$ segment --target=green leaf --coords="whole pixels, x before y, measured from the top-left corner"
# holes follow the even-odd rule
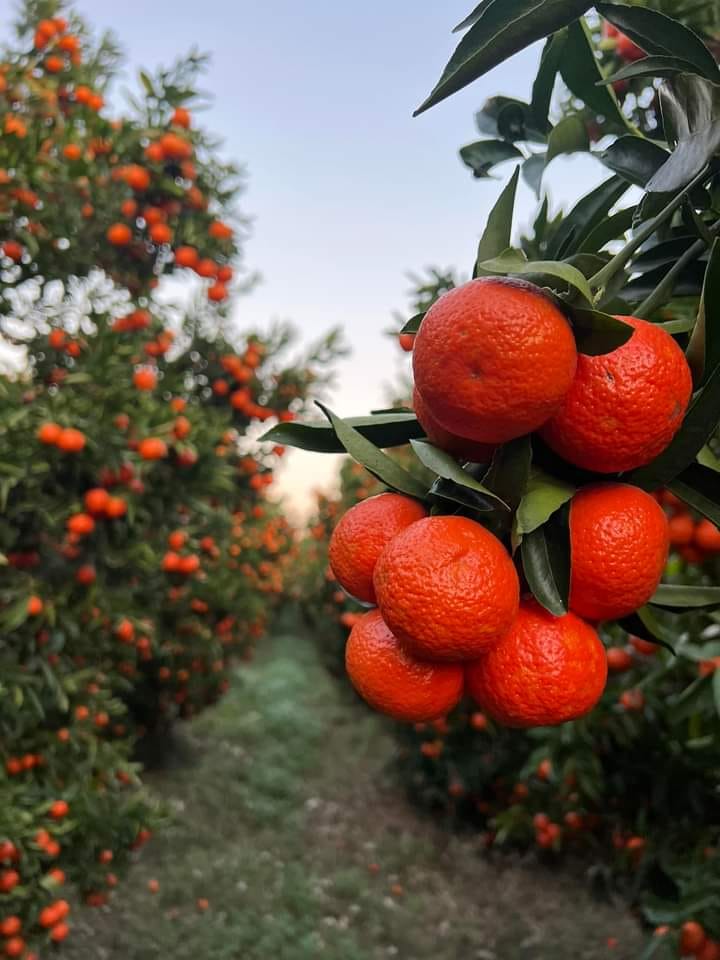
[[[487,178],[491,170],[497,165],[511,159],[523,159],[524,155],[518,148],[503,140],[484,140],[468,144],[460,149],[459,154],[462,160],[472,171],[475,178]]]
[[[338,417],[325,406],[317,402],[318,406],[328,418],[339,441],[350,456],[367,469],[375,476],[394,490],[422,500],[427,497],[427,488],[412,475],[384,453],[348,422]]]
[[[663,83],[660,88],[659,94],[668,137],[674,136],[678,143],[671,156],[646,185],[648,193],[672,193],[683,188],[700,173],[712,158],[720,145],[720,92],[707,81],[695,76],[681,75]]]
[[[629,184],[618,176],[613,176],[581,199],[562,221],[548,245],[547,254],[550,259],[558,258],[566,255],[570,239],[574,249],[578,250],[595,228],[606,221],[610,210],[629,189]]]
[[[632,271],[637,272],[651,271],[669,264],[675,264],[697,240],[696,236],[680,236],[657,243],[646,249],[633,260]]]
[[[581,252],[598,252],[610,242],[614,240],[623,238],[632,227],[636,208],[630,207],[618,212],[600,222],[589,235],[580,247]]]
[[[612,124],[621,129],[627,129],[628,122],[622,111],[612,88],[597,85],[604,79],[597,59],[590,30],[585,20],[581,19],[568,26],[568,41],[564,51],[560,67],[561,74],[570,91],[596,113],[602,115]]]
[[[154,88],[151,80],[148,74],[142,70],[139,70],[139,76],[140,80],[148,96],[154,97],[156,96]]]
[[[608,85],[623,81],[646,77],[669,77],[679,73],[699,74],[698,68],[688,61],[669,56],[650,56],[625,66],[618,71],[598,82],[602,85]]]
[[[713,694],[713,698],[716,712],[720,717],[720,671],[715,670],[713,676],[712,684]]]
[[[522,252],[509,248],[493,259],[483,261],[478,266],[487,273],[503,275],[514,274],[518,275],[529,274],[541,275],[562,280],[580,293],[588,302],[592,302],[592,294],[587,280],[579,270],[568,263],[557,261],[526,261]]]
[[[675,634],[668,630],[657,618],[651,607],[644,606],[632,614],[618,621],[619,625],[629,634],[656,644],[665,648],[675,655],[675,650],[672,644],[675,639]]]
[[[481,0],[481,1],[468,16],[453,28],[453,33],[462,32],[471,26],[477,21],[484,11],[494,0]]]
[[[546,154],[542,154],[533,154],[526,159],[522,166],[522,176],[527,185],[532,189],[539,200],[541,189],[543,176],[546,165]]]
[[[573,326],[578,352],[590,356],[596,356],[610,353],[628,341],[633,333],[633,328],[615,317],[600,311],[580,308],[570,305],[569,311]]]
[[[530,478],[532,458],[532,448],[529,436],[523,436],[510,441],[498,447],[493,456],[491,465],[483,479],[485,486],[497,494],[512,510],[516,510],[524,495]]]
[[[531,533],[546,523],[553,514],[572,498],[576,491],[575,487],[546,473],[538,468],[533,468],[526,492],[521,501],[517,511],[515,525],[516,534],[523,536]]]
[[[589,138],[585,122],[578,115],[571,115],[561,120],[552,130],[548,139],[548,148],[546,158],[546,167],[556,157],[560,155],[587,151],[589,147]]]
[[[398,446],[408,443],[411,439],[424,437],[425,433],[414,414],[400,412],[392,414],[354,418],[348,418],[345,423],[356,430],[375,445],[384,448]],[[292,422],[278,424],[261,436],[259,441],[290,446],[310,451],[328,453],[342,453],[344,448],[331,425],[324,423],[302,423]]]
[[[705,342],[703,376],[701,383],[706,383],[714,370],[720,367],[720,239],[715,239],[711,251],[705,275],[703,288],[702,301],[704,312],[704,332]]]
[[[715,472],[720,473],[720,460],[707,444],[698,454],[696,459],[699,464]]]
[[[488,497],[507,510],[511,509],[498,495],[478,481],[460,466],[453,457],[426,441],[420,440],[412,440],[411,445],[420,462],[435,474],[443,479],[448,480]]]
[[[426,313],[425,311],[420,313],[416,314],[407,321],[403,326],[399,334],[416,334],[419,330]]]
[[[472,26],[458,45],[434,89],[413,115],[419,114],[463,88],[518,52],[570,23],[585,12],[592,4],[584,0],[490,0],[486,3],[481,3],[463,23]]]
[[[702,75],[715,82],[720,82],[720,73],[713,56],[697,34],[691,29],[659,11],[643,7],[614,3],[600,2],[595,5],[598,13],[614,25],[650,55],[680,57],[691,62]]]
[[[653,605],[670,609],[708,608],[720,605],[720,586],[692,586],[681,584],[661,584],[649,602]]]
[[[660,146],[646,139],[630,135],[621,136],[599,156],[602,163],[632,184],[644,187],[669,158],[670,154]]]
[[[537,601],[547,610],[555,616],[563,616],[567,611],[570,583],[570,540],[567,508],[561,508],[551,517],[549,521],[524,537],[521,546],[522,565],[529,587]]]
[[[720,526],[720,508],[717,475],[711,470],[698,464],[693,464],[678,477],[673,480],[667,485],[674,494],[715,524]]]
[[[548,116],[557,75],[567,42],[567,30],[562,30],[555,33],[547,39],[542,53],[539,68],[532,88],[531,111],[536,127],[541,131],[547,133],[549,127]]]
[[[649,490],[654,490],[666,485],[693,464],[698,454],[706,444],[720,421],[720,362],[710,374],[701,391],[697,393],[691,403],[682,425],[666,450],[648,465],[637,469],[628,474],[627,481]]]
[[[497,256],[510,246],[513,217],[520,168],[518,167],[501,193],[488,217],[485,229],[479,242],[476,263],[473,273],[473,278],[479,275],[478,266],[481,262]]]

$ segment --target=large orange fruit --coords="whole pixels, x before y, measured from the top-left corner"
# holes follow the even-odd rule
[[[387,626],[378,610],[373,610],[361,616],[352,629],[346,645],[346,669],[353,686],[371,707],[398,720],[409,722],[422,722],[438,718],[454,708],[462,697],[464,681],[463,670],[460,665],[429,663],[418,660],[405,650]]]
[[[478,523],[464,517],[436,516],[418,521],[393,538],[381,554],[375,569],[374,583],[378,604],[389,627],[413,656],[423,659],[445,661],[474,659],[491,646],[510,628],[517,613],[519,598],[519,585],[516,570],[509,555],[499,540]]]
[[[426,435],[433,444],[456,458],[475,463],[488,463],[492,458],[495,449],[493,445],[485,444],[455,435],[444,429],[433,416],[416,386],[413,393],[413,405],[416,416]]]
[[[373,575],[378,557],[388,542],[409,525],[425,517],[428,513],[421,503],[411,498],[393,493],[383,493],[357,504],[346,512],[333,531],[329,546],[329,561],[335,577],[348,593],[364,602],[375,603],[376,598],[373,583]]]
[[[567,318],[547,295],[534,285],[521,280],[501,278],[481,278],[469,282],[443,295],[425,315],[414,345],[413,366],[416,386],[435,421],[452,434],[495,445],[535,430],[558,411],[575,375],[577,356],[575,341]]]
[[[524,600],[511,630],[482,657],[468,665],[466,672],[467,690],[480,706],[498,722],[509,727],[524,728],[560,724],[584,715],[594,707],[602,695],[607,677],[607,664],[605,650],[595,630],[573,613],[557,618],[546,611],[534,600]]]
[[[589,486],[579,491],[572,499],[570,509],[571,569],[570,610],[590,620],[616,619],[628,615],[646,603],[657,589],[667,560],[669,546],[668,523],[665,513],[653,497],[634,485],[608,483]]]
[[[542,428],[541,435],[550,447],[566,460],[580,467],[602,473],[627,471],[648,463],[667,447],[682,423],[692,391],[691,373],[683,352],[670,335],[657,325],[632,317],[618,317],[634,328],[631,339],[611,353],[599,356],[579,356],[575,380],[558,413]]]

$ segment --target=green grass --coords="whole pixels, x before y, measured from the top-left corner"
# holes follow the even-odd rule
[[[235,688],[221,704],[186,728],[180,759],[170,768],[147,778],[172,811],[171,826],[150,845],[107,911],[78,911],[66,954],[68,960],[317,960],[431,960],[597,960],[605,957],[636,960],[642,940],[631,918],[612,905],[594,903],[574,877],[508,858],[493,864],[481,857],[475,836],[452,836],[409,806],[386,772],[394,744],[384,725],[366,709],[355,704],[321,666],[309,641],[285,634],[268,642],[256,663],[242,670]],[[148,878],[158,878],[161,891],[154,897],[146,889]],[[195,905],[199,896],[210,900],[210,910],[200,914]],[[619,938],[618,949],[607,949],[607,936]]]

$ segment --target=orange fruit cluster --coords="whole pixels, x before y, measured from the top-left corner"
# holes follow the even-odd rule
[[[346,649],[346,668],[352,684],[371,706],[399,720],[416,723],[437,719],[457,705],[466,689],[489,715],[504,725],[518,727],[557,724],[589,712],[603,693],[607,675],[606,652],[594,628],[574,612],[555,618],[531,599],[520,599],[519,579],[510,554],[496,537],[475,521],[457,516],[428,516],[420,503],[398,494],[384,493],[353,506],[338,523],[330,542],[330,566],[341,585],[357,598],[378,606],[354,620]],[[572,588],[582,600],[585,587],[582,569]],[[581,558],[589,542],[579,526],[578,548]],[[617,495],[616,484],[600,487],[599,496]],[[664,522],[662,511],[651,497],[643,495]],[[662,548],[667,552],[667,530]],[[625,593],[617,601],[627,602]]]
[[[657,325],[632,317],[618,318],[634,329],[629,341],[608,354],[593,356],[578,354],[569,322],[554,300],[534,285],[521,280],[489,277],[473,280],[443,295],[426,314],[413,344],[414,408],[429,439],[452,455],[477,462],[487,462],[493,446],[537,430],[550,448],[574,465],[601,473],[628,471],[651,461],[668,446],[683,421],[692,391],[691,373],[683,352],[669,334]]]
[[[598,622],[625,618],[647,603],[659,587],[671,542],[703,541],[711,551],[720,535],[706,526],[679,531],[687,516],[668,519],[656,498],[629,483],[597,482],[581,487],[569,503],[570,560],[569,613],[555,618],[530,597],[523,597],[514,559],[501,541],[477,521],[461,516],[428,516],[419,502],[396,494],[383,494],[352,507],[336,526],[330,545],[330,562],[336,578],[351,596],[379,608],[355,620],[345,654],[350,679],[369,704],[400,719],[421,722],[442,716],[467,691],[490,717],[510,727],[555,725],[588,713],[603,693],[608,671],[607,655],[595,629]],[[569,321],[555,300],[534,285],[521,280],[484,277],[445,293],[426,314],[416,337],[403,345],[413,350],[415,412],[430,441],[458,459],[487,464],[496,446],[537,430],[544,442],[571,464],[602,474],[624,472],[649,463],[668,446],[681,424],[692,392],[691,373],[681,349],[662,328],[632,317],[618,318],[633,329],[627,342],[602,356],[579,355]]]

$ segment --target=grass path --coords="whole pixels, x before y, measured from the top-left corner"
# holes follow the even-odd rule
[[[202,716],[187,729],[182,762],[147,779],[174,812],[170,827],[148,847],[109,909],[78,911],[66,960],[389,960],[637,960],[641,939],[632,920],[614,906],[593,902],[573,877],[528,863],[490,863],[480,857],[476,838],[450,836],[410,806],[384,772],[394,747],[383,724],[368,711],[357,707],[325,672],[308,641],[283,634],[270,641],[221,705]],[[151,877],[160,880],[160,893],[150,896],[146,884]],[[203,914],[194,905],[201,896],[211,903]],[[618,947],[608,949],[607,936],[618,937]]]

